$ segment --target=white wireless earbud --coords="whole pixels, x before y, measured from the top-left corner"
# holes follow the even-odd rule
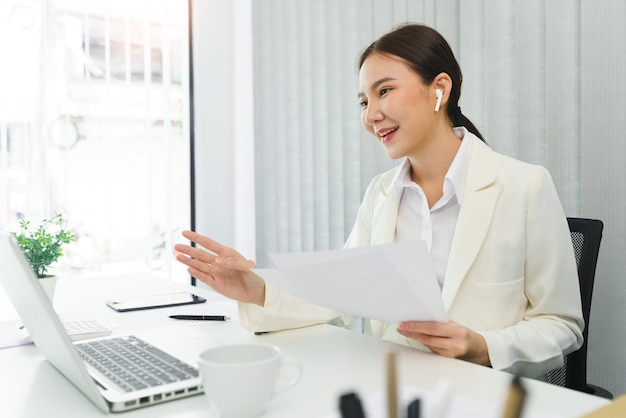
[[[443,95],[443,90],[441,89],[436,89],[436,96],[437,100],[434,111],[437,112],[439,111]]]

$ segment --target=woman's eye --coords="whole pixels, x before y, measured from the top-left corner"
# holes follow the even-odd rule
[[[379,94],[381,95],[379,96],[382,96],[392,90],[389,88],[383,88],[384,89],[381,89]]]
[[[362,109],[363,108],[367,107],[367,101],[362,100],[360,102],[359,100],[359,105]]]

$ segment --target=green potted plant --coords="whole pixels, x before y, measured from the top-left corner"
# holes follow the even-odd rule
[[[45,289],[50,299],[52,299],[55,285],[54,281],[48,278],[54,277],[48,274],[48,268],[60,258],[63,254],[63,245],[71,242],[75,237],[73,233],[67,229],[67,224],[62,212],[58,213],[48,219],[44,219],[37,227],[33,229],[29,220],[21,220],[19,231],[13,233],[20,247],[24,253],[32,269],[40,279],[46,279],[41,282]],[[43,285],[44,281],[50,283]]]

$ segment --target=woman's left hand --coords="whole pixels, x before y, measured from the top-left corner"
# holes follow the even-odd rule
[[[468,328],[454,322],[443,323],[423,321],[406,321],[398,325],[397,331],[404,336],[418,341],[435,353],[446,357],[462,359],[471,362],[487,366],[490,366],[490,363],[486,341],[482,335],[473,331]]]

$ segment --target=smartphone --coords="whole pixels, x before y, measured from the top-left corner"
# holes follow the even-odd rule
[[[106,305],[118,312],[124,312],[131,311],[152,309],[175,306],[202,303],[206,302],[206,299],[200,296],[186,292],[178,292],[172,293],[144,296],[110,300],[105,301]]]

